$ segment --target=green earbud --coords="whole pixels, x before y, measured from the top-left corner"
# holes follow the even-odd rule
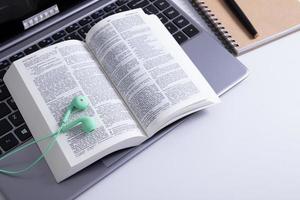
[[[66,123],[68,120],[71,114],[74,110],[78,110],[82,111],[88,108],[89,103],[87,97],[83,96],[76,96],[78,97],[74,97],[72,101],[68,107],[66,112],[62,120],[63,123]]]
[[[95,119],[93,117],[85,116],[83,117],[81,117],[63,126],[61,130],[63,132],[67,132],[68,130],[73,128],[77,126],[81,126],[81,129],[86,133],[87,133],[91,132],[97,128]]]
[[[84,96],[76,96],[78,97],[74,97],[65,114],[63,120],[63,124],[61,131],[63,132],[67,132],[68,130],[73,128],[77,126],[81,126],[81,129],[86,133],[90,132],[96,129],[96,122],[94,118],[86,116],[81,117],[69,123],[67,123],[71,113],[76,110],[81,111],[82,111],[88,108],[89,102],[88,103],[88,98]]]

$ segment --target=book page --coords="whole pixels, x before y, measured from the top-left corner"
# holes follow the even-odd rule
[[[28,87],[34,92],[35,103],[45,107],[41,109],[50,127],[52,132],[56,131],[67,108],[74,96],[83,95],[87,96],[90,102],[90,106],[87,110],[71,114],[70,121],[78,118],[81,116],[93,116],[97,122],[97,129],[90,133],[85,133],[78,127],[71,129],[68,133],[60,135],[57,139],[70,163],[74,165],[84,161],[88,158],[111,147],[112,146],[130,138],[141,139],[145,137],[138,124],[134,121],[123,102],[100,69],[96,60],[86,47],[85,43],[74,40],[60,43],[47,48],[30,55],[16,62],[15,65],[23,76],[23,80],[28,83]]]
[[[181,48],[161,23],[158,18],[144,14],[142,10],[134,10],[111,16],[103,20],[94,26],[87,35],[86,41],[89,47],[96,57],[106,73],[137,119],[148,135],[152,135],[162,128],[183,116],[195,110],[193,106],[197,104],[198,109],[219,101],[217,96],[203,77],[186,55]]]

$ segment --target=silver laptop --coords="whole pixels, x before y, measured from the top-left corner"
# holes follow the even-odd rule
[[[84,40],[86,32],[97,22],[111,14],[141,7],[147,14],[156,14],[209,82],[216,92],[220,95],[227,91],[247,76],[247,69],[225,49],[170,0],[60,0],[29,0],[25,1],[15,0],[0,0],[0,7],[0,135],[0,157],[15,148],[31,140],[32,136],[8,91],[2,80],[4,74],[11,62],[44,47],[64,40],[73,39]],[[0,174],[0,193],[7,199],[54,199],[58,200],[72,199],[108,175],[156,141],[168,133],[186,119],[183,119],[171,125],[157,134],[152,138],[139,146],[117,152],[102,159],[61,183],[57,184],[45,161],[43,161],[31,171],[20,176],[8,176]],[[9,160],[0,162],[0,167],[7,167],[12,162],[25,165],[29,163],[41,154],[36,145],[21,152]],[[202,116],[206,116],[204,111]]]

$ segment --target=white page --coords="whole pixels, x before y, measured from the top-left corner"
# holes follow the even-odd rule
[[[125,13],[121,13],[107,18],[95,25],[88,34],[86,40],[89,47],[95,55],[106,73],[137,119],[148,135],[152,135],[165,126],[175,120],[183,116],[183,112],[186,107],[198,103],[197,107],[206,106],[220,101],[217,96],[204,78],[172,37],[158,19],[144,14],[142,10],[134,10]],[[185,114],[198,110],[191,106]],[[203,101],[208,101],[207,104],[199,104]]]

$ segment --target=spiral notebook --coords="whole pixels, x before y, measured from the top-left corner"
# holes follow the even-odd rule
[[[239,55],[283,36],[298,30],[300,30],[300,0],[295,0],[236,0],[237,3],[249,19],[256,29],[259,35],[257,38],[253,39],[244,27],[233,14],[224,2],[223,0],[192,0],[193,4],[199,13],[224,45],[228,49],[235,54]]]

